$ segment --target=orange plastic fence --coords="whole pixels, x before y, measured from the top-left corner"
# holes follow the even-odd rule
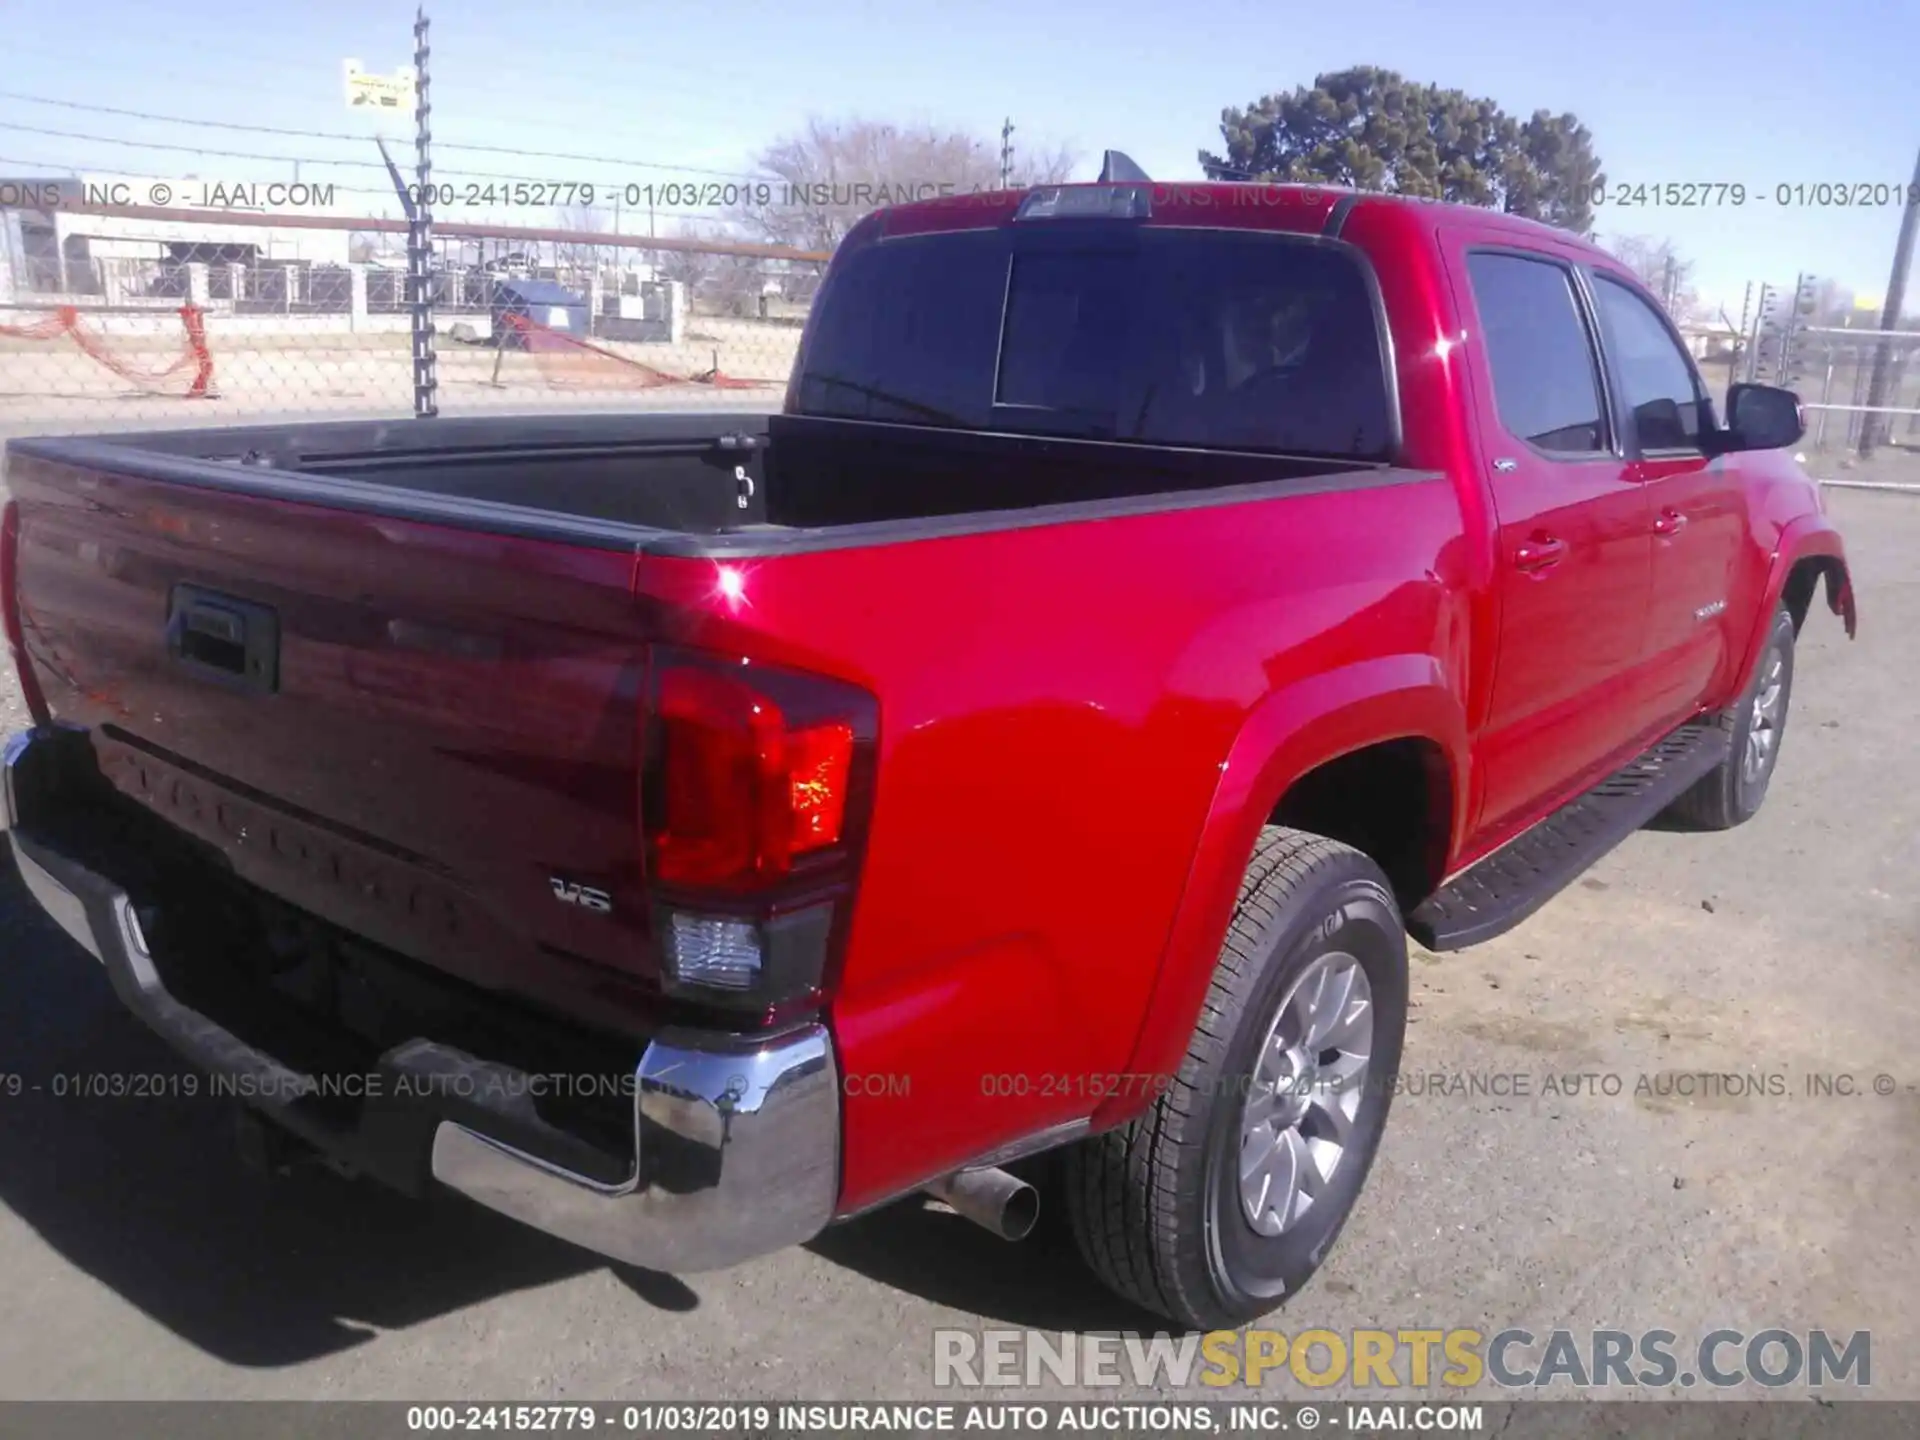
[[[61,306],[46,318],[24,326],[0,325],[0,337],[40,341],[69,337],[84,354],[116,375],[146,390],[166,393],[173,380],[191,367],[194,372],[182,398],[213,398],[216,394],[213,363],[206,336],[204,311],[188,303],[177,310],[183,326],[180,355],[158,370],[138,367],[113,353],[104,337],[84,325],[79,307]]]
[[[610,385],[642,389],[691,384],[723,389],[768,388],[783,382],[730,377],[716,367],[690,376],[679,376],[612,351],[568,333],[539,324],[526,316],[510,313],[503,316],[505,323],[522,337],[522,348],[533,356],[544,377],[552,384]]]

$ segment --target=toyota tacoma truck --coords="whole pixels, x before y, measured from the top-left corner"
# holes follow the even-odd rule
[[[1017,1163],[1043,1152],[1088,1263],[1118,1293],[1185,1326],[1243,1323],[1302,1287],[1350,1214],[1381,1139],[1407,1024],[1409,938],[1441,951],[1500,935],[1656,814],[1723,830],[1761,806],[1782,752],[1798,634],[1816,596],[1855,627],[1842,539],[1791,452],[1804,424],[1790,392],[1734,384],[1720,413],[1662,309],[1617,261],[1569,233],[1478,209],[1296,186],[1104,182],[908,204],[867,216],[829,264],[778,412],[352,421],[9,441],[3,540],[6,633],[34,724],[5,747],[6,822],[25,886],[105,970],[119,999],[237,1100],[244,1128],[423,1197],[444,1188],[621,1262],[684,1274],[736,1264],[896,1199],[926,1192],[1008,1237],[1030,1227],[1037,1202]]]

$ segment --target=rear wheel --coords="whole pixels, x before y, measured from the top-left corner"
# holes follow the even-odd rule
[[[1081,1252],[1103,1281],[1123,1297],[1196,1329],[1236,1326],[1274,1308],[1303,1285],[1323,1261],[1358,1197],[1381,1139],[1404,1037],[1408,988],[1406,938],[1388,881],[1370,859],[1338,841],[1271,826],[1262,832],[1188,1052],[1170,1087],[1140,1118],[1071,1148],[1065,1162],[1067,1208]]]
[[[1690,828],[1722,831],[1749,820],[1761,807],[1778,761],[1788,715],[1794,668],[1795,627],[1789,610],[1783,605],[1773,615],[1765,647],[1751,682],[1739,701],[1718,718],[1730,741],[1727,757],[1712,771],[1698,781],[1669,808],[1669,814]]]

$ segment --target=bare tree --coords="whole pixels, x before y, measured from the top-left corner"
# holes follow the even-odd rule
[[[349,233],[348,258],[351,263],[385,263],[404,259],[404,247],[399,238],[389,232],[373,231],[354,231]]]
[[[1680,256],[1671,240],[1641,235],[1615,235],[1605,246],[1617,259],[1621,260],[1662,303],[1675,323],[1685,323],[1701,318],[1700,297],[1692,283],[1694,263]]]
[[[584,289],[607,253],[599,243],[589,240],[554,242],[553,247],[555,268],[563,282]],[[588,234],[609,233],[612,227],[605,211],[582,205],[571,205],[557,208],[557,228]]]
[[[980,137],[930,126],[905,126],[859,118],[830,121],[814,118],[798,133],[779,140],[759,155],[756,168],[766,176],[764,203],[759,196],[734,213],[739,226],[758,239],[812,250],[831,251],[862,216],[881,206],[947,194],[997,189],[1001,161],[995,145]],[[1027,155],[1016,152],[1012,169],[1014,186],[1061,181],[1071,173],[1075,157],[1063,147]]]
[[[760,295],[765,292],[772,275],[768,261],[707,251],[660,251],[655,258],[656,271],[661,279],[683,283],[692,308],[711,314],[756,315]],[[683,220],[677,227],[675,239],[723,241],[735,238],[724,225],[702,226]]]
[[[1847,325],[1855,311],[1855,294],[1851,289],[1832,279],[1822,279],[1816,287],[1814,309],[1806,318],[1807,323],[1825,327],[1837,327]]]

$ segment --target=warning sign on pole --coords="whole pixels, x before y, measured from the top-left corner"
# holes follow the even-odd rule
[[[390,76],[365,71],[357,59],[347,59],[344,63],[345,97],[348,108],[395,114],[411,114],[415,107],[415,70],[411,67],[403,67]]]

